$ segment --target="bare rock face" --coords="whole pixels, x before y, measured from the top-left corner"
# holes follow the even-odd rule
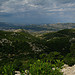
[[[62,73],[63,71],[63,75],[75,75],[75,65],[71,67],[65,64],[61,70]]]

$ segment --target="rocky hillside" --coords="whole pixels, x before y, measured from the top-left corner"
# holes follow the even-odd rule
[[[75,29],[66,29],[54,32],[51,32],[43,34],[40,36],[34,37],[36,36],[34,36],[30,33],[25,30],[21,29],[17,29],[19,30],[9,31],[0,31],[0,74],[4,75],[6,73],[7,75],[11,75],[11,72],[14,75],[15,70],[16,71],[20,71],[20,73],[24,73],[24,70],[28,70],[33,75],[37,75],[37,73],[42,74],[40,75],[44,75],[45,72],[45,75],[51,74],[52,72],[52,75],[62,75],[59,70],[61,69],[64,63],[68,65],[73,67],[73,68],[68,68],[70,69],[66,68],[65,67],[65,70],[63,66],[62,72],[67,75],[68,73],[70,74],[72,74],[67,71],[72,69],[71,73],[73,71],[74,67],[73,66],[75,63]],[[54,68],[55,68],[55,70],[51,69]],[[39,66],[40,64],[40,68]],[[46,66],[46,70],[45,68]]]

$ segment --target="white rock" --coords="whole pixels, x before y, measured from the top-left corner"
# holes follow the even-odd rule
[[[63,72],[63,75],[75,75],[75,65],[71,67],[67,66],[69,65],[65,65],[64,65],[62,70],[61,68],[61,72]]]
[[[21,75],[20,71],[15,71],[16,74],[14,75]]]
[[[17,75],[22,75],[20,74],[14,74]]]

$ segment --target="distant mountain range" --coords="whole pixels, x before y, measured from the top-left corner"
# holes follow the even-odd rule
[[[31,31],[56,31],[64,29],[68,29],[75,28],[75,23],[63,23],[49,24],[39,24],[41,25],[33,24],[28,24],[30,25],[22,24],[15,24],[3,22],[0,22],[0,30],[4,30],[17,29],[23,29]]]

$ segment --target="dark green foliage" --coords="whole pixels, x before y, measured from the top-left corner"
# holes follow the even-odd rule
[[[65,56],[68,52],[69,53],[71,49],[70,50],[71,43],[74,43],[75,33],[75,29],[63,29],[65,30],[56,31],[58,32],[53,32],[46,34],[42,37],[45,37],[43,38],[47,40],[47,45],[46,43],[47,46],[45,50],[45,52],[50,53],[48,52],[55,51],[56,51],[61,53],[63,53],[61,54]],[[72,39],[73,37],[73,41]]]
[[[71,66],[75,64],[75,55],[74,55],[71,53],[69,53],[69,55],[68,53],[64,59],[64,62],[69,65]]]
[[[55,37],[65,37],[66,35],[59,33],[55,32],[51,32],[51,33],[44,34],[43,37],[48,40],[49,39],[51,39]]]
[[[60,38],[56,38],[52,39],[47,42],[47,48],[49,48],[45,50],[46,52],[49,51],[47,52],[56,51],[62,53],[62,55],[67,55],[65,54],[70,52],[69,48],[70,48],[69,38],[62,37]]]
[[[75,64],[75,43],[71,43],[70,49],[70,53],[68,53],[64,59],[64,62],[69,65],[71,66]]]
[[[23,66],[21,71],[24,70],[29,70],[30,66],[30,64],[32,64],[38,60],[36,59],[32,59],[34,58],[30,59],[26,61],[21,61],[23,62]]]
[[[70,47],[70,52],[73,53],[71,54],[75,56],[75,43],[72,43]]]
[[[1,74],[4,75],[14,75],[15,73],[14,72],[15,70],[13,64],[9,64],[11,65],[5,65],[3,66]]]
[[[44,35],[41,39],[37,37],[37,38],[33,36],[27,32],[26,32],[23,30],[20,31],[22,32],[14,32],[4,31],[0,31],[0,74],[3,73],[3,75],[9,75],[9,74],[12,75],[12,72],[13,74],[15,70],[20,70],[18,71],[24,72],[25,69],[30,70],[31,74],[34,75],[62,75],[56,67],[62,68],[60,67],[64,64],[62,60],[64,60],[65,63],[69,65],[70,65],[70,66],[75,64],[75,38],[74,40],[75,36],[75,30],[73,29],[64,29],[66,30],[62,30],[57,32],[52,32]],[[40,59],[40,61],[37,61],[37,59]],[[52,68],[55,68],[55,70],[52,70]],[[31,66],[29,65],[32,64]],[[7,73],[8,71],[8,74],[6,74]],[[10,72],[9,70],[10,68]]]
[[[65,30],[58,31],[58,33],[63,34],[70,37],[75,37],[75,29],[63,29]]]
[[[31,48],[30,43],[32,43],[34,41],[38,39],[34,37],[27,32],[12,32],[0,31],[0,35],[1,33],[0,38],[0,52],[2,55],[11,56],[9,57],[16,56],[18,53],[18,55],[22,53],[22,54],[26,54],[25,55],[30,53],[34,53],[32,50],[32,46]],[[35,43],[36,42],[34,42],[34,43]]]
[[[63,58],[63,56],[58,52],[51,52],[48,54],[44,54],[46,53],[40,54],[40,59],[43,61],[47,61],[51,63],[53,63],[57,60],[62,60]]]
[[[15,61],[11,63],[14,65],[14,69],[18,71],[22,69],[22,62],[20,60],[16,59],[17,60],[13,60]]]
[[[32,75],[64,75],[58,71],[60,70],[55,67],[57,66],[47,62],[45,62],[38,60],[35,62],[33,62],[35,63],[30,65],[30,70],[29,70],[31,74]],[[55,70],[51,69],[54,68],[55,68]]]

